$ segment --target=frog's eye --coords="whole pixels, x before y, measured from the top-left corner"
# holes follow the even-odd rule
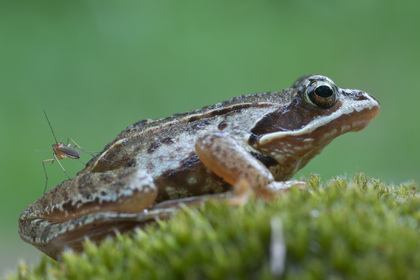
[[[337,93],[336,88],[331,85],[330,84],[323,81],[322,82],[318,81],[317,81],[308,86],[306,92],[307,101],[314,105],[323,108],[328,108],[332,106],[336,103],[337,99]]]

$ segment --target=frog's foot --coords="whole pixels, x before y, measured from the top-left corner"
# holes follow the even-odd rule
[[[304,189],[306,186],[306,182],[297,180],[289,180],[291,181],[287,181],[279,182],[275,181],[269,184],[266,189],[262,189],[258,195],[258,196],[262,197],[267,200],[274,198],[277,195],[281,195],[285,193],[291,189],[289,188],[295,187],[299,189]]]
[[[267,188],[259,188],[254,190],[254,194],[258,197],[262,198],[265,200],[269,200],[279,195],[282,195],[290,190],[290,188],[295,187],[302,189],[306,187],[306,182],[302,181],[294,180],[289,181],[279,182],[274,181],[267,186]],[[231,197],[228,204],[237,206],[238,205],[244,205],[248,200],[249,196],[252,192],[252,190],[249,182],[241,178],[234,186]]]
[[[276,181],[270,184],[269,187],[271,189],[274,191],[278,191],[281,192],[289,189],[292,187],[296,187],[300,189],[304,189],[305,188],[307,184],[305,181],[293,180],[288,180],[290,181],[276,182]]]
[[[217,175],[234,187],[233,196],[231,204],[243,204],[246,200],[250,189],[257,196],[268,199],[278,194],[282,194],[293,185],[297,185],[300,187],[305,187],[305,182],[297,181],[275,182],[273,176],[265,166],[240,145],[237,142],[232,136],[222,132],[216,132],[206,135],[197,141],[195,148],[197,154],[202,162]]]

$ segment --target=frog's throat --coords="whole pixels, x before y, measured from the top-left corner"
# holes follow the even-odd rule
[[[368,100],[357,101],[346,99],[342,101],[343,103],[339,110],[337,110],[330,115],[322,116],[316,118],[302,128],[297,130],[287,131],[281,131],[268,134],[261,137],[258,142],[261,147],[275,141],[277,141],[282,138],[289,137],[310,138],[310,134],[319,128],[326,127],[331,123],[339,119],[341,130],[334,129],[334,135],[330,135],[326,134],[324,138],[330,138],[328,139],[323,139],[327,141],[337,136],[350,131],[357,131],[362,129],[369,124],[369,122],[379,114],[379,104],[375,99],[368,95]]]

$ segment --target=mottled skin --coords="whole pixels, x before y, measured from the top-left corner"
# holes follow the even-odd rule
[[[32,244],[51,257],[57,258],[65,246],[79,249],[85,237],[98,241],[117,230],[122,232],[152,222],[157,218],[168,218],[180,203],[194,204],[210,197],[225,197],[239,181],[244,182],[259,196],[267,198],[292,185],[286,181],[304,166],[337,136],[350,131],[357,131],[365,127],[379,112],[379,104],[372,96],[358,90],[340,89],[329,78],[318,75],[308,75],[297,80],[292,87],[281,92],[269,92],[237,97],[215,105],[157,120],[145,120],[138,122],[124,130],[95,157],[73,179],[65,181],[51,190],[23,211],[19,220],[19,230],[22,240]]]

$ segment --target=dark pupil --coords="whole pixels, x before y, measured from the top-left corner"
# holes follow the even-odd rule
[[[331,96],[332,94],[333,96],[333,92],[331,88],[327,86],[323,85],[324,86],[320,86],[315,89],[315,94],[321,97],[322,97],[326,98]]]

